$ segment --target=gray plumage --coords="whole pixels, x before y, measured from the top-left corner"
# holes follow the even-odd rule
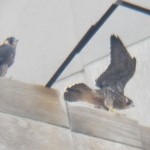
[[[16,48],[18,40],[16,38],[12,37],[8,38],[7,38],[4,43],[4,44],[0,46],[0,75],[1,77],[5,76],[5,73],[6,75],[8,69],[14,62],[16,52]]]
[[[111,41],[111,51],[110,56],[111,54],[111,60],[110,64],[104,73],[101,74],[96,81],[96,86],[97,86],[101,89],[95,90],[93,90],[83,83],[76,84],[73,86],[69,88],[67,88],[65,94],[64,92],[64,97],[66,101],[74,101],[83,100],[93,104],[97,107],[107,109],[114,109],[112,108],[121,109],[125,109],[130,107],[134,105],[133,104],[132,100],[125,96],[124,95],[124,90],[125,86],[130,79],[131,79],[135,72],[136,64],[136,59],[131,57],[124,45],[119,38],[112,35],[110,39]]]
[[[136,64],[136,60],[135,58],[131,58],[130,54],[129,54],[124,45],[119,38],[120,37],[115,37],[113,34],[111,37],[111,62],[110,64],[104,73],[102,73],[98,79],[96,81],[96,86],[101,87],[99,88],[104,88],[108,87],[112,89],[113,91],[118,92],[124,93],[124,88],[127,83],[132,76],[134,75],[135,71]]]

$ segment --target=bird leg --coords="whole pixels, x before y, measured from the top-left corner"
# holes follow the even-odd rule
[[[111,107],[108,107],[109,112],[114,113],[116,113],[116,110]]]
[[[121,114],[116,111],[117,110],[111,107],[108,107],[109,111],[110,112],[120,116],[126,116],[126,114]]]

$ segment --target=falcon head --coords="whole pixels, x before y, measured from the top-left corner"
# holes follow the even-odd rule
[[[133,107],[134,107],[133,101],[127,97],[119,93],[115,94],[117,93],[110,93],[114,95],[110,95],[113,99],[113,106],[108,106],[116,109],[121,109],[119,110],[123,109],[127,109]],[[106,104],[109,105],[109,103]]]
[[[14,47],[16,47],[18,42],[18,41],[19,40],[14,37],[10,37],[6,39],[4,43],[5,44],[10,45]]]
[[[126,107],[125,108],[135,107],[134,106],[133,101],[130,99],[126,97],[125,99],[126,101]]]

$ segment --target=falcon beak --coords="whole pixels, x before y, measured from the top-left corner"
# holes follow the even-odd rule
[[[15,39],[15,43],[18,43],[19,40],[17,39]]]
[[[133,105],[132,103],[132,107],[135,107],[134,103]]]

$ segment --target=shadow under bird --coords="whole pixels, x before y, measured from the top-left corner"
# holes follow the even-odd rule
[[[16,48],[18,41],[15,37],[11,37],[7,38],[4,42],[4,44],[0,46],[0,77],[4,77],[7,72],[8,69],[14,62],[16,52]]]
[[[64,99],[69,102],[81,101],[85,101],[92,104],[97,108],[102,108],[106,110],[113,112],[115,108],[116,109],[126,109],[134,106],[132,100],[124,95],[124,90],[125,86],[127,83],[133,76],[135,72],[136,66],[136,59],[131,57],[127,50],[122,42],[119,37],[112,35],[110,39],[111,43],[111,54],[110,52],[111,59],[110,63],[107,69],[100,75],[96,81],[96,86],[100,88],[98,89],[94,89],[94,90],[90,88],[85,84],[84,83],[80,83],[76,84],[71,87],[67,88],[64,94]]]

